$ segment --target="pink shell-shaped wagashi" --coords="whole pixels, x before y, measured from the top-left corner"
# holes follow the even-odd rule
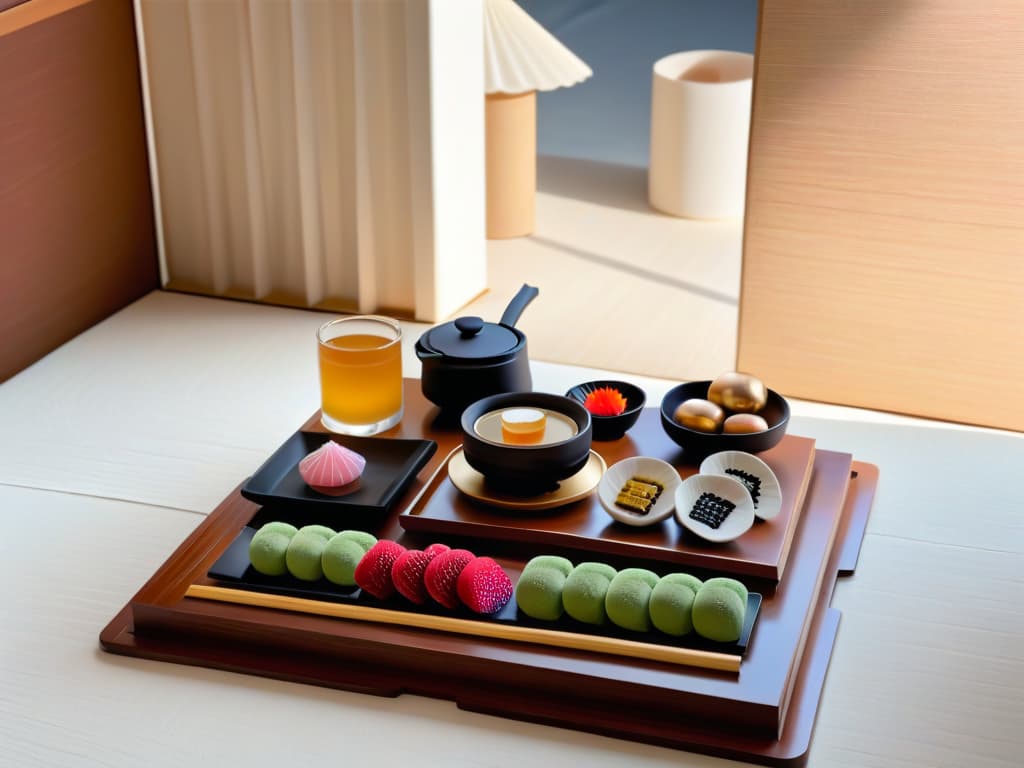
[[[302,459],[298,465],[299,472],[305,482],[311,486],[328,487],[336,487],[346,485],[356,480],[362,474],[366,461],[363,456],[329,439],[319,448]]]

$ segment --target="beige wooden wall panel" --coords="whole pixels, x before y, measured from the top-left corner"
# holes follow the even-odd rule
[[[159,285],[155,234],[145,139],[143,109],[131,6],[119,0],[29,0],[0,10],[0,340],[0,382]]]
[[[752,124],[737,366],[763,376],[771,387],[789,395],[1024,431],[1024,60],[1024,6],[1017,0],[973,4],[955,0],[863,0],[857,3],[808,3],[803,0],[764,0],[761,11]]]

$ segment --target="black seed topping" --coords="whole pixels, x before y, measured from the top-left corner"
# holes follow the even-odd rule
[[[724,473],[733,476],[745,485],[750,493],[753,501],[754,507],[757,508],[758,504],[762,481],[759,477],[741,470],[732,468],[727,468]]]
[[[735,504],[710,492],[705,492],[698,499],[689,513],[689,517],[714,529],[718,529],[722,523],[735,508]]]

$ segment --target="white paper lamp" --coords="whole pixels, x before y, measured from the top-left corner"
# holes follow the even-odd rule
[[[484,17],[486,117],[487,237],[493,239],[523,236],[534,232],[536,176],[536,91],[572,86],[593,74],[589,67],[530,16],[512,0],[485,0]]]

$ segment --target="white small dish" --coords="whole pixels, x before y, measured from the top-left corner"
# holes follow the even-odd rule
[[[754,520],[754,508],[750,493],[742,482],[725,475],[714,475],[696,474],[688,478],[679,485],[675,494],[675,518],[681,525],[703,539],[718,543],[734,540],[752,527]],[[712,494],[717,502],[723,500],[735,505],[721,521],[717,528],[690,515],[698,508],[699,501],[704,493]]]
[[[662,460],[648,457],[631,457],[618,462],[607,469],[598,487],[598,495],[601,505],[612,518],[624,524],[636,527],[643,527],[657,524],[671,516],[675,506],[675,492],[681,481],[677,470],[670,464]],[[662,485],[663,489],[652,508],[645,514],[636,513],[616,505],[615,500],[625,483],[632,478],[648,478]]]
[[[699,472],[706,475],[725,475],[738,480],[746,486],[752,497],[755,516],[766,521],[774,518],[780,513],[782,506],[782,498],[780,484],[775,474],[765,462],[752,454],[740,451],[723,451],[709,456],[701,463]]]

